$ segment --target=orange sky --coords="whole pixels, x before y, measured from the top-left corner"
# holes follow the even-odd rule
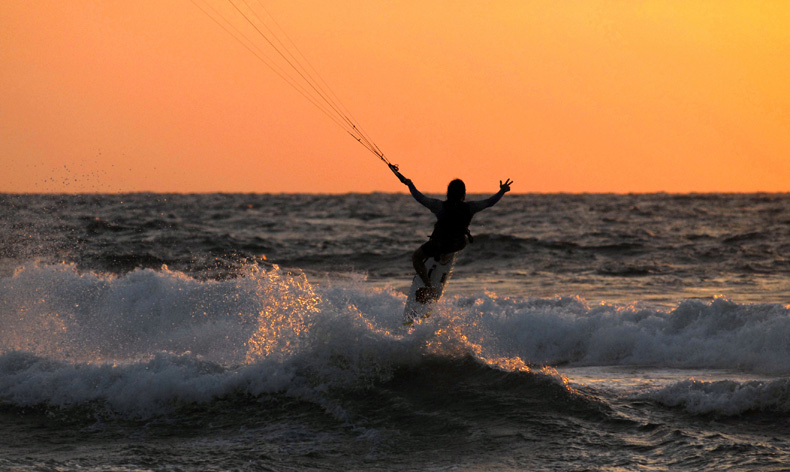
[[[452,177],[465,179],[469,192],[496,192],[499,179],[513,178],[515,192],[790,191],[790,2],[778,1],[458,1],[265,0],[266,7],[356,119],[392,161],[425,192],[441,192]],[[86,1],[0,2],[0,192],[358,192],[406,190],[380,162],[188,0]],[[227,0],[200,0],[226,9]]]

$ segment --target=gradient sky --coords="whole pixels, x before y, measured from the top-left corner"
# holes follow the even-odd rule
[[[790,191],[790,1],[772,1],[554,1],[443,1],[276,0],[263,3],[358,122],[392,161],[425,192],[441,192],[452,177],[464,178],[471,193],[494,193],[500,179],[513,178],[515,192],[629,192]],[[384,165],[188,0],[40,0],[33,2],[13,0],[0,5],[0,192],[360,192],[405,190]],[[226,0],[200,0],[224,9]]]

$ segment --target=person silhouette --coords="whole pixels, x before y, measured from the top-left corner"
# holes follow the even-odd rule
[[[425,263],[430,257],[438,260],[463,249],[467,245],[467,241],[473,241],[469,228],[473,215],[496,204],[510,188],[513,183],[509,178],[503,183],[500,179],[500,191],[488,198],[483,200],[465,202],[466,192],[464,181],[455,178],[448,184],[447,197],[444,201],[423,195],[415,186],[411,180],[403,176],[399,171],[397,166],[390,164],[390,168],[403,184],[407,185],[412,196],[421,204],[430,210],[437,218],[433,231],[428,240],[412,253],[412,261],[414,268],[424,285],[417,295],[421,302],[435,298],[436,289],[432,286]]]

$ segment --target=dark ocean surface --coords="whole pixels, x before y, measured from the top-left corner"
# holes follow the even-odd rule
[[[134,194],[130,195],[0,195],[0,471],[416,470],[651,471],[790,470],[790,194],[507,195],[495,206],[475,216],[471,229],[475,241],[460,254],[451,280],[432,316],[410,328],[401,325],[405,296],[413,274],[409,256],[430,234],[434,217],[406,194],[298,195],[209,194],[203,195]]]

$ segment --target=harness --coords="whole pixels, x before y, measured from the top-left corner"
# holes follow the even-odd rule
[[[437,215],[437,220],[430,238],[444,245],[460,244],[461,239],[465,247],[467,237],[470,243],[474,240],[469,230],[472,217],[472,210],[468,203],[461,201],[444,201],[442,209]]]

